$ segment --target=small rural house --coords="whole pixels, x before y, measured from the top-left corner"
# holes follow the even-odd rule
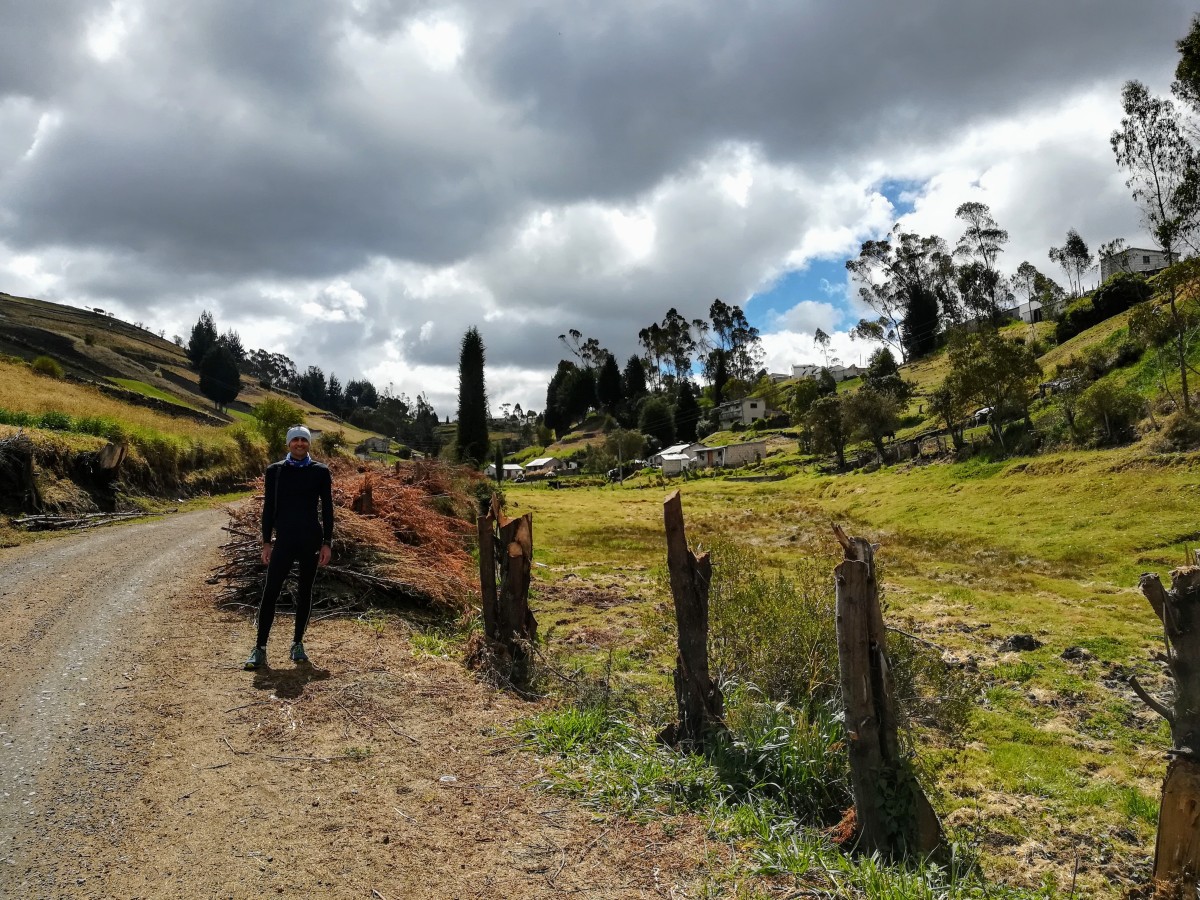
[[[503,476],[504,480],[513,480],[519,475],[523,475],[525,471],[523,467],[518,464],[510,464],[506,463],[503,467]],[[494,463],[490,463],[485,470],[486,477],[495,478],[497,470]]]
[[[717,410],[719,423],[722,428],[727,428],[733,424],[749,425],[758,418],[767,418],[781,414],[776,410],[769,409],[763,399],[754,397],[748,397],[740,400],[728,401],[720,405]]]
[[[835,381],[839,382],[864,375],[866,371],[865,367],[854,365],[844,366],[840,364],[835,364],[828,366],[823,366],[819,364],[801,364],[792,366],[792,378],[818,378],[822,369],[827,368]]]
[[[720,447],[702,447],[693,453],[693,467],[736,467],[757,462],[766,456],[766,441],[758,440],[733,444]]]
[[[693,449],[703,448],[703,445],[696,443],[685,443],[670,446],[651,456],[647,461],[650,466],[659,467],[663,467],[663,459],[668,455],[676,455],[681,454],[686,455],[690,458]]]
[[[384,437],[367,437],[356,449],[356,453],[369,453],[374,452],[385,453],[389,451],[391,447],[391,439]]]
[[[687,453],[677,452],[665,452],[660,454],[662,474],[666,476],[679,475],[685,470],[691,467],[693,460]]]
[[[565,468],[562,461],[554,457],[543,457],[529,461],[526,465],[524,469],[526,475],[535,477],[548,476]]]
[[[1102,257],[1100,263],[1100,274],[1101,282],[1120,272],[1138,273],[1147,275],[1157,273],[1171,264],[1171,259],[1162,250],[1129,247],[1120,252]]]

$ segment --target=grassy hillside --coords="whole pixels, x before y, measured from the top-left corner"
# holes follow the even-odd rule
[[[74,378],[98,384],[107,384],[214,419],[216,425],[244,421],[252,407],[267,397],[280,394],[260,388],[252,379],[244,378],[242,392],[225,413],[219,411],[200,393],[198,374],[191,369],[184,350],[165,338],[137,326],[94,311],[0,293],[0,354],[30,361],[41,354],[52,357]],[[371,433],[347,425],[297,397],[289,395],[283,398],[303,410],[309,426],[321,430],[342,429],[351,443],[358,443]]]
[[[36,447],[35,476],[46,511],[73,512],[145,504],[149,498],[227,491],[260,471],[267,462],[266,446],[249,412],[255,404],[277,394],[246,378],[239,398],[223,413],[200,394],[197,376],[180,347],[144,329],[92,311],[0,294],[0,440],[21,431],[31,436]],[[89,482],[87,456],[111,441],[124,442],[130,451],[115,487]],[[282,398],[301,409],[305,422],[315,429],[343,431],[352,446],[370,434],[346,424],[292,395]],[[40,356],[49,356],[65,370],[63,379],[34,372],[28,362]],[[5,512],[17,513],[13,498],[6,498]],[[2,540],[12,542],[12,532],[6,532]]]

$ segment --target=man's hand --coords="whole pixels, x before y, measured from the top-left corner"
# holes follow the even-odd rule
[[[272,543],[265,543],[262,548],[261,554],[261,558],[264,565],[269,565],[272,549]]]
[[[323,567],[329,564],[331,557],[331,546],[322,544],[318,559],[318,566]]]

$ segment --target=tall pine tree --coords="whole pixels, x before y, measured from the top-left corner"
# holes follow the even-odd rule
[[[485,350],[481,337],[477,329],[473,327],[466,332],[461,342],[459,373],[459,395],[457,429],[457,453],[460,461],[471,461],[480,466],[489,456],[488,409],[484,376]]]
[[[186,352],[191,364],[198,368],[206,355],[218,342],[219,336],[211,312],[204,310],[192,330]]]
[[[601,367],[596,385],[597,400],[604,411],[610,414],[615,414],[617,408],[623,398],[623,386],[620,368],[613,354],[607,354]]]

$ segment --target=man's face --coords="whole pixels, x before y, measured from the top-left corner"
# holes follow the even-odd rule
[[[309,450],[309,442],[306,438],[300,437],[294,437],[289,442],[289,450],[292,456],[296,458],[300,458],[306,455]]]

